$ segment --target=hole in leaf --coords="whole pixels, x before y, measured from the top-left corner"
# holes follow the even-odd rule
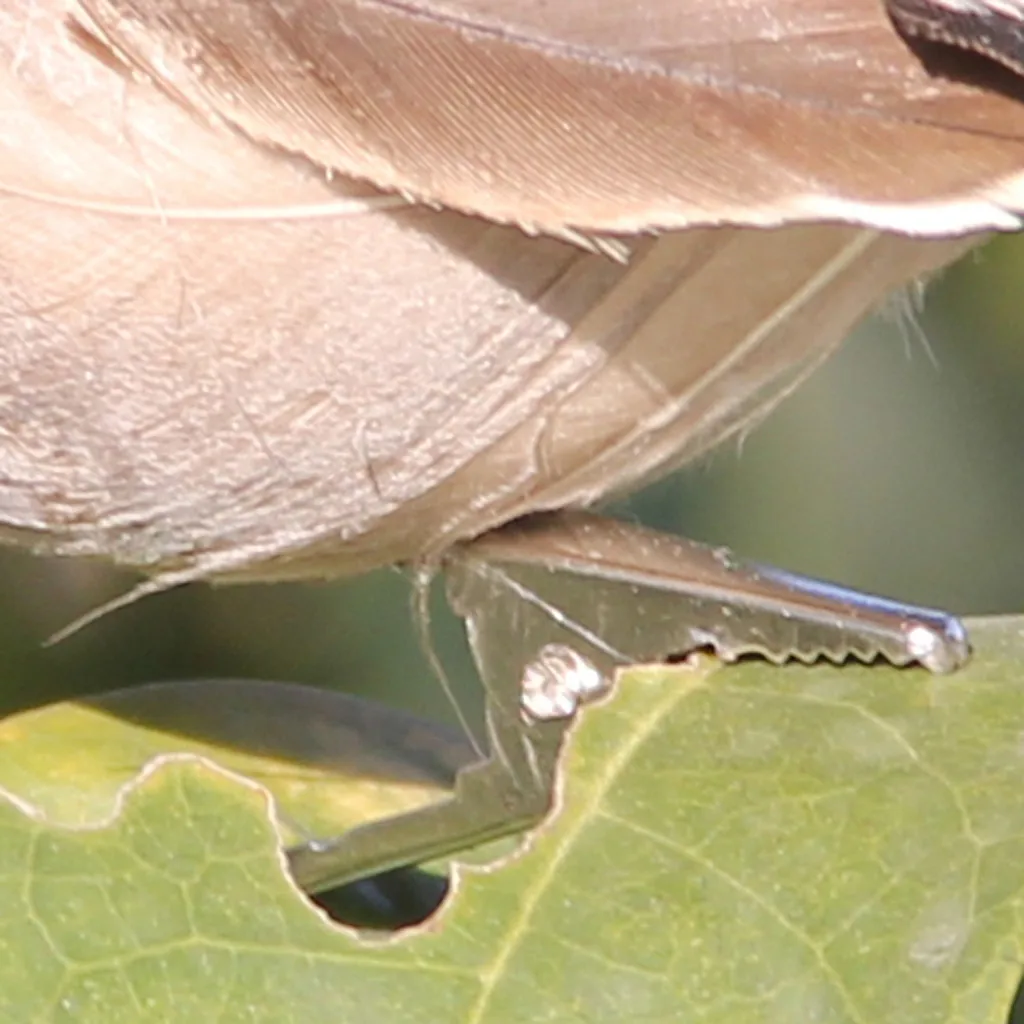
[[[311,899],[337,923],[362,930],[394,932],[423,923],[438,910],[449,890],[449,879],[445,876],[414,867],[395,869],[320,893]]]
[[[1007,1024],[1024,1024],[1024,975],[1022,978],[1014,995],[1010,1008],[1007,1020]]]

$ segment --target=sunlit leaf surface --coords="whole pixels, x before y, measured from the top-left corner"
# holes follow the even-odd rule
[[[249,784],[203,761],[171,758],[114,787],[83,766],[87,750],[53,741],[45,713],[8,720],[3,785],[14,797],[0,808],[0,1019],[16,1021],[362,1022],[653,1021],[1004,1024],[1024,955],[1024,620],[1004,619],[972,624],[977,656],[968,670],[948,677],[882,667],[774,668],[758,663],[633,670],[622,678],[612,701],[583,715],[568,751],[561,811],[519,858],[488,872],[463,870],[448,905],[432,923],[388,943],[365,940],[325,920],[285,878],[261,777]],[[28,755],[37,729],[54,760],[93,794],[90,813],[74,817],[69,797],[50,802],[39,779],[56,774]],[[139,762],[127,737],[92,749],[111,766]]]

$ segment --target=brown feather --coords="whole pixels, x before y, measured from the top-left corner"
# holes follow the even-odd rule
[[[787,0],[770,5],[682,3],[629,20],[637,5],[520,4],[515,22],[497,2],[441,12],[393,5],[245,0],[119,4],[89,0],[89,36],[65,20],[62,0],[2,0],[0,14],[0,534],[44,551],[105,556],[152,573],[158,586],[190,578],[269,578],[346,574],[431,553],[530,510],[585,504],[654,476],[750,424],[790,390],[886,291],[949,261],[977,238],[924,240],[840,224],[793,224],[773,230],[699,229],[623,238],[624,262],[468,215],[410,205],[322,168],[337,167],[383,184],[542,228],[619,227],[737,218],[779,223],[859,209],[922,217],[914,230],[973,229],[1014,219],[1000,204],[1024,116],[1009,99],[971,87],[927,81],[873,7],[821,5],[816,20]],[[869,55],[859,80],[852,62],[857,43]],[[143,65],[159,86],[126,73]],[[584,73],[603,82],[578,92]]]
[[[897,33],[878,0],[453,0],[81,0],[92,25],[129,62],[209,118],[219,118],[258,139],[381,187],[533,230],[627,231],[724,223],[770,225],[831,218],[925,236],[1015,226],[1024,203],[1024,112],[1020,84],[1010,74],[995,80],[1005,91],[974,84],[979,69],[960,79],[934,74]]]

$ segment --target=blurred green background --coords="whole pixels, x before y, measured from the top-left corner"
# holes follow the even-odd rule
[[[966,259],[930,287],[918,328],[899,317],[879,315],[864,325],[818,375],[739,447],[734,444],[633,499],[630,506],[644,522],[729,546],[748,556],[882,594],[964,613],[1021,612],[1024,606],[1024,239],[1006,236]],[[420,712],[450,718],[444,697],[419,655],[410,623],[408,584],[394,571],[335,585],[286,585],[215,589],[197,585],[151,598],[110,616],[54,647],[42,646],[48,636],[85,611],[126,589],[132,578],[93,564],[41,559],[0,550],[0,641],[6,666],[0,712],[143,681],[228,675],[310,682],[361,693]]]

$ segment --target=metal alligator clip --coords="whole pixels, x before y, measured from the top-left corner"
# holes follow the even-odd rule
[[[531,516],[452,551],[444,566],[450,603],[465,621],[472,652],[486,692],[486,727],[489,758],[461,769],[450,799],[291,852],[291,867],[297,881],[309,890],[323,889],[393,867],[438,858],[536,825],[551,808],[563,738],[580,705],[609,689],[619,668],[709,649],[727,662],[752,653],[774,662],[882,658],[898,666],[917,663],[934,672],[950,672],[964,663],[969,652],[965,630],[957,619],[937,611],[903,605],[736,559],[730,552],[581,512]]]

